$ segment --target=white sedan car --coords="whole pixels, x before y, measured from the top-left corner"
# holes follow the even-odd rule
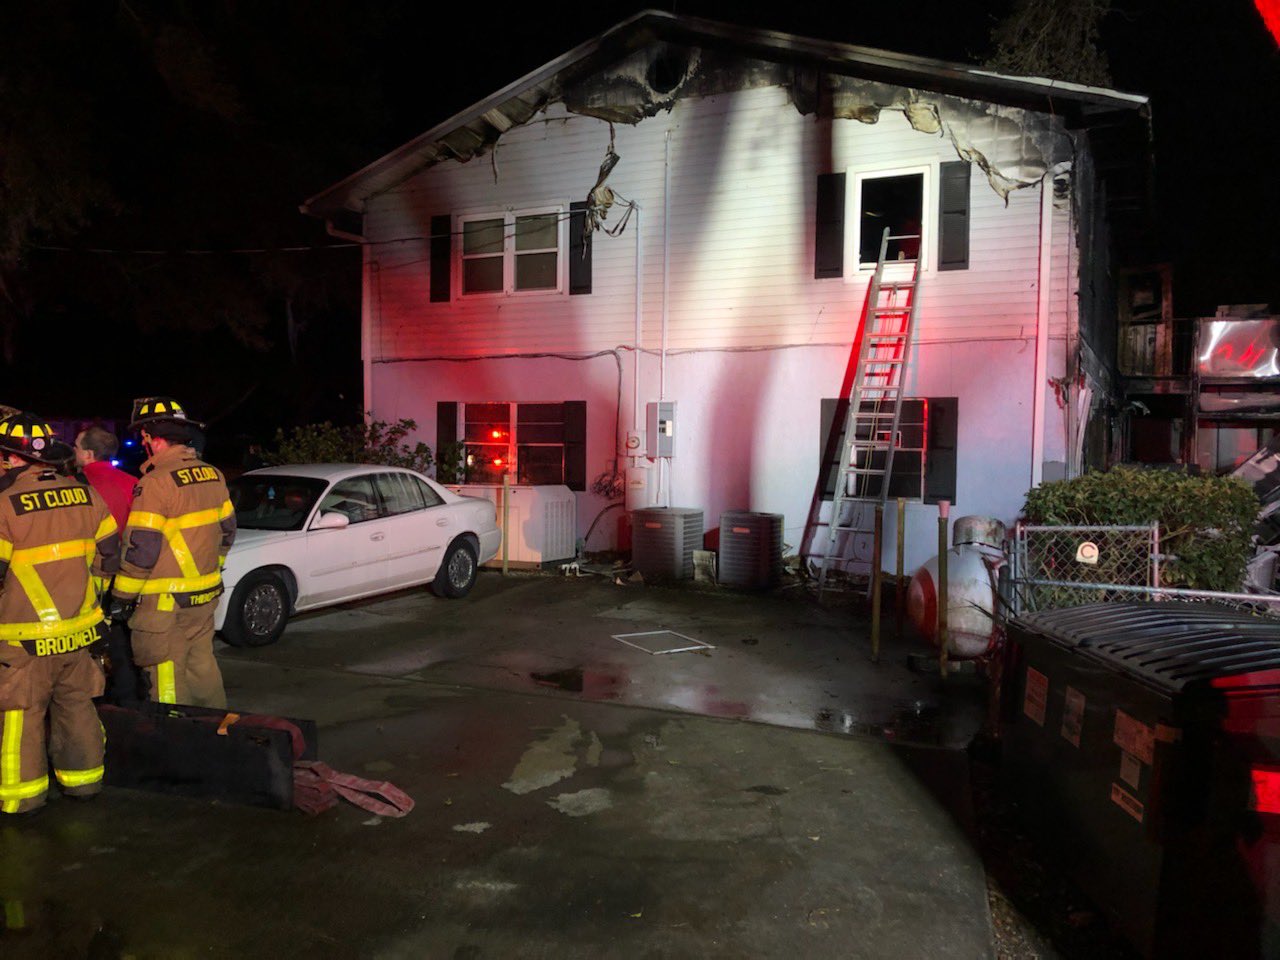
[[[228,484],[239,528],[223,574],[225,589],[216,613],[215,625],[225,641],[239,647],[271,644],[280,637],[290,614],[429,582],[436,593],[449,598],[463,598],[474,585],[478,565],[497,555],[501,540],[493,502],[454,494],[433,481],[410,470],[365,464],[309,464],[266,468],[247,473]]]

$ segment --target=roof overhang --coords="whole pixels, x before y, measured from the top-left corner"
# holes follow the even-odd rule
[[[302,212],[328,220],[363,211],[366,200],[394,188],[427,167],[447,159],[468,159],[485,149],[508,130],[528,121],[564,90],[635,51],[658,42],[735,52],[745,57],[788,64],[830,74],[861,78],[1058,115],[1072,128],[1121,127],[1149,144],[1149,100],[1144,96],[1043,78],[1007,76],[977,67],[654,11],[645,11],[634,16],[519,79],[303,202]]]

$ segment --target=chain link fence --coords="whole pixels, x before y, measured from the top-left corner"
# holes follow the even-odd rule
[[[1011,565],[1009,604],[1014,614],[1035,610],[1103,602],[1174,601],[1211,603],[1259,615],[1280,616],[1280,595],[1220,592],[1166,587],[1160,585],[1160,540],[1158,523],[1147,526],[1038,526],[1018,524],[1014,532]]]
[[[1107,588],[1112,586],[1153,587],[1159,583],[1159,532],[1157,524],[1137,526],[1043,526],[1019,524],[1014,529],[1012,559],[1013,605],[1016,612],[1122,599],[1121,593]]]

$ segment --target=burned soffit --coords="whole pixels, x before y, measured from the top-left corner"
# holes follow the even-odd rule
[[[746,58],[714,50],[661,42],[653,43],[571,85],[563,86],[559,77],[516,96],[436,141],[435,157],[423,157],[428,164],[452,158],[464,162],[488,150],[507,130],[527,122],[550,103],[561,102],[569,112],[615,123],[635,124],[673,108],[677,101],[769,86],[785,87],[801,115],[821,115],[873,124],[887,111],[901,113],[919,133],[947,137],[960,158],[976,164],[1002,199],[1015,189],[1038,183],[1047,170],[1073,156],[1073,140],[1060,120],[1033,111],[853,77],[827,74],[778,62]]]

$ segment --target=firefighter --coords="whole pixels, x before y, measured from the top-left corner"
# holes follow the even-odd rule
[[[136,399],[129,429],[139,431],[148,458],[136,487],[124,537],[121,569],[113,584],[110,616],[115,621],[127,620],[131,629],[134,662],[149,675],[151,700],[224,708],[226,703],[222,679],[212,648],[216,602],[222,591],[221,569],[235,535],[235,517],[222,473],[198,458],[193,447],[203,440],[203,424],[189,418],[179,403],[165,396]]]
[[[104,672],[86,648],[98,638],[103,615],[99,600],[107,579],[118,566],[120,542],[117,527],[105,502],[94,490],[52,468],[72,454],[68,446],[56,440],[50,425],[29,414],[17,413],[0,420],[0,461],[7,470],[0,479],[0,813],[22,814],[43,806],[49,785],[45,738],[46,714],[50,733],[48,746],[58,783],[66,795],[86,798],[99,793],[103,776],[104,736],[92,699],[103,692]]]

